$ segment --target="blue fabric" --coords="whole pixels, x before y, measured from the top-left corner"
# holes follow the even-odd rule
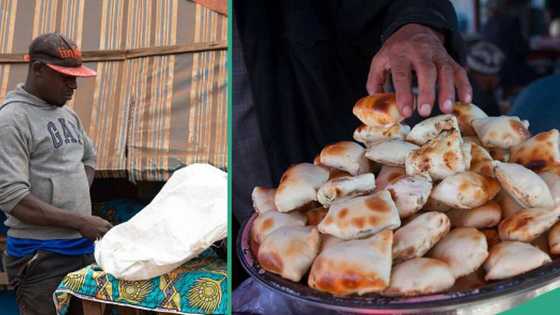
[[[7,219],[7,218],[4,212],[0,209],[0,235],[6,235],[8,228],[4,223]]]
[[[90,254],[94,252],[94,243],[90,240],[86,238],[72,239],[37,240],[33,239],[26,239],[16,238],[8,236],[6,241],[7,245],[7,252],[9,256],[16,257],[21,257],[34,254],[38,250],[46,251],[64,255],[68,255],[72,256],[79,255]]]
[[[534,134],[555,128],[560,130],[560,75],[552,75],[534,82],[521,92],[514,102],[511,110],[508,115],[518,116],[522,119],[528,120],[530,123],[529,130]]]
[[[0,306],[1,314],[4,315],[19,315],[18,306],[16,300],[15,291],[13,290],[0,290]]]
[[[117,199],[114,200],[103,202],[99,210],[99,214],[104,218],[115,224],[124,223],[130,219],[147,205],[136,200],[128,199]]]

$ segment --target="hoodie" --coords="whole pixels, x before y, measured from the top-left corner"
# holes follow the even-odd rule
[[[24,90],[20,83],[15,90],[8,93],[0,108],[0,209],[6,213],[7,217],[5,224],[9,227],[8,236],[20,238],[43,240],[56,239],[73,239],[82,237],[77,231],[58,227],[40,226],[24,223],[10,214],[13,209],[24,197],[30,193],[47,203],[69,212],[91,215],[91,203],[88,181],[84,166],[95,168],[95,150],[93,144],[84,131],[77,115],[66,106],[60,107],[51,105]]]

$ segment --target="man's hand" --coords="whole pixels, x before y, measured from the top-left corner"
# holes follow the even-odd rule
[[[85,237],[93,241],[99,239],[107,232],[112,228],[112,224],[100,217],[96,216],[84,216],[81,221],[78,227],[79,232]]]
[[[414,70],[418,79],[419,93],[417,102],[418,106],[418,111],[421,116],[429,116],[431,112],[436,96],[435,88],[437,82],[439,86],[438,102],[442,112],[451,113],[455,99],[455,88],[460,101],[470,103],[472,98],[472,90],[464,69],[453,60],[446,51],[443,44],[443,36],[428,27],[417,24],[407,24],[390,36],[372,60],[366,88],[370,94],[382,92],[386,76],[390,72],[392,76],[393,83],[396,93],[396,98],[401,114],[405,117],[410,117],[414,109],[414,98],[412,92],[412,71]]]
[[[94,240],[102,237],[112,226],[108,221],[96,216],[87,216],[72,212],[63,210],[44,202],[29,192],[9,213],[23,222],[43,226],[54,226],[76,230],[85,237]]]

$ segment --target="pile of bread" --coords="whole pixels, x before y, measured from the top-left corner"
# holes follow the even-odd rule
[[[483,286],[488,282],[512,277],[537,268],[551,261],[550,255],[560,254],[560,167],[560,137],[557,129],[530,136],[527,122],[511,116],[489,117],[474,104],[456,103],[453,113],[428,118],[411,128],[403,124],[393,94],[377,94],[360,99],[352,111],[365,124],[355,129],[354,141],[343,141],[326,146],[313,162],[293,165],[285,171],[277,188],[255,187],[252,194],[254,207],[258,215],[252,226],[251,236],[258,262],[263,269],[295,282],[305,280],[311,288],[339,296],[373,293],[389,296],[414,296]]]

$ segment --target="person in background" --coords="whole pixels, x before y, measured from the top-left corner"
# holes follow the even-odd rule
[[[560,130],[560,74],[555,74],[536,81],[532,83],[520,93],[513,104],[512,108],[508,115],[517,116],[524,120],[530,121],[529,129],[532,134],[550,130],[555,128]]]
[[[504,55],[498,47],[486,41],[478,41],[472,45],[468,50],[466,60],[466,67],[469,79],[473,89],[473,103],[480,107],[490,116],[499,116],[501,113],[499,106],[499,100],[496,92],[499,86],[499,75],[504,59]]]
[[[77,77],[95,77],[95,71],[82,65],[81,54],[75,43],[60,33],[48,33],[39,36],[32,41],[26,58],[29,62],[26,81],[8,93],[0,108],[0,207],[7,215],[7,254],[4,259],[10,284],[16,288],[16,298],[21,315],[56,315],[52,294],[64,276],[93,262],[94,240],[100,238],[111,228],[111,224],[102,218],[92,215],[90,188],[94,177],[96,156],[93,144],[86,134],[77,115],[65,105],[72,97],[77,87]]]
[[[506,99],[516,95],[522,88],[537,78],[537,73],[528,65],[528,57],[530,50],[528,37],[530,33],[529,21],[526,17],[529,1],[527,0],[494,0],[489,2],[490,17],[482,30],[482,38],[487,41],[495,45],[503,52],[505,57],[502,68],[499,75],[502,88],[503,88],[503,98]]]

